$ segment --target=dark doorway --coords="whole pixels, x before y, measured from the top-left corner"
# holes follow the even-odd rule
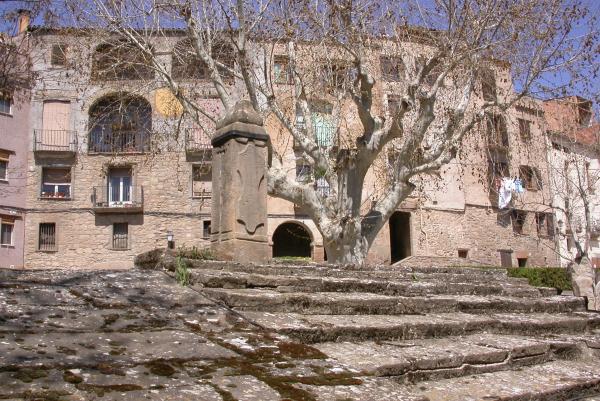
[[[403,259],[411,255],[410,223],[410,213],[402,212],[394,212],[389,220],[390,238],[391,262],[394,263]]]
[[[283,257],[287,256],[300,257],[311,257],[311,242],[312,242],[310,234],[302,225],[296,223],[289,222],[279,225],[272,236],[273,243],[273,257]]]

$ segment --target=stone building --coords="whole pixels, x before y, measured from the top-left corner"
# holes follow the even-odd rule
[[[167,245],[167,235],[172,235],[176,246],[207,246],[211,226],[210,137],[212,133],[186,120],[170,92],[144,68],[122,68],[106,55],[134,57],[126,46],[118,50],[97,43],[91,38],[73,41],[58,31],[41,28],[31,29],[33,68],[40,77],[30,97],[27,168],[25,264],[29,267],[125,268],[131,266],[135,254]],[[543,108],[539,101],[527,98],[503,115],[491,115],[467,137],[461,153],[435,178],[420,180],[417,193],[404,202],[379,234],[368,257],[371,263],[392,263],[411,255],[462,257],[497,265],[556,265],[554,226],[547,174]],[[307,256],[319,261],[326,259],[320,234],[300,206],[277,198],[268,198],[268,236],[273,256]],[[176,60],[173,52],[185,39],[176,32],[156,42],[157,53],[186,88],[193,89],[203,103],[217,110],[220,106],[212,87],[198,70],[190,70]],[[392,58],[373,56],[373,68],[382,76],[375,89],[380,99],[378,107],[392,107],[401,78]],[[507,68],[499,64],[497,69],[488,71],[489,79],[477,89],[480,103],[489,94],[507,96],[511,83]],[[509,207],[498,210],[497,178],[523,177],[527,191],[514,197]],[[289,138],[283,142],[275,127],[265,124],[275,147],[287,142],[285,163],[300,180],[308,173]],[[330,113],[326,104],[316,112],[326,128]],[[383,177],[373,170],[366,187],[375,187]],[[274,56],[275,71],[285,70],[285,57]],[[325,130],[322,140],[330,141],[333,137]]]
[[[593,121],[592,102],[577,96],[571,96],[544,102],[549,140],[548,157],[553,198],[553,204],[557,221],[557,250],[560,255],[561,265],[566,266],[578,256],[576,239],[580,240],[582,244],[589,240],[592,264],[600,268],[600,147],[600,125]],[[585,206],[589,208],[589,217],[590,229],[586,230]]]

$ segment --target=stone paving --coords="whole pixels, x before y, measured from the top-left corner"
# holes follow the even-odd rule
[[[182,287],[171,277],[160,271],[67,272],[63,271],[18,271],[0,270],[0,399],[17,400],[216,400],[230,401],[313,400],[314,396],[295,384],[315,385],[323,383],[334,385],[354,384],[353,373],[314,348],[260,329],[235,313],[209,300],[195,290]]]
[[[555,290],[533,288],[521,279],[509,279],[503,270],[456,268],[377,268],[361,270],[320,266],[251,265],[187,260],[191,268],[192,286],[181,287],[172,276],[173,262],[163,258],[162,269],[119,271],[28,271],[0,270],[0,400],[66,401],[71,400],[339,401],[598,401],[600,389],[600,314],[587,312],[582,298],[557,295]]]

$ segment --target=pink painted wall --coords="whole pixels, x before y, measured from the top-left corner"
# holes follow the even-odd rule
[[[10,115],[0,113],[0,151],[8,151],[9,159],[7,177],[7,181],[0,181],[0,219],[14,220],[13,239],[13,246],[0,246],[0,267],[23,267],[23,259],[24,230],[25,208],[25,199],[27,179],[27,159],[30,135],[29,118],[30,107],[27,92],[15,95]]]

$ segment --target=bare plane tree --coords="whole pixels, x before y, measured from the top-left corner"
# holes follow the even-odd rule
[[[558,89],[563,83],[548,78],[569,70],[574,81],[583,64],[589,66],[597,37],[591,29],[594,18],[577,0],[435,0],[431,1],[407,0],[392,2],[372,0],[302,1],[268,0],[66,0],[77,28],[87,30],[93,40],[112,42],[111,55],[121,60],[111,65],[119,72],[129,69],[151,85],[157,82],[169,88],[187,117],[208,129],[241,99],[248,99],[274,131],[283,133],[277,139],[272,135],[272,161],[268,173],[268,194],[300,204],[321,231],[329,262],[363,264],[375,237],[399,205],[415,190],[415,182],[425,174],[435,174],[456,156],[463,140],[489,112],[503,113],[522,97]],[[200,86],[177,78],[182,71],[207,82],[220,103],[218,108],[202,100]],[[389,179],[379,181],[376,191],[365,191],[365,181],[377,165],[386,167]],[[291,146],[307,167],[305,174],[292,175],[286,159]],[[386,74],[398,82],[384,105],[382,83]],[[506,84],[496,89],[495,82],[502,75]],[[148,68],[153,78],[144,75]]]

